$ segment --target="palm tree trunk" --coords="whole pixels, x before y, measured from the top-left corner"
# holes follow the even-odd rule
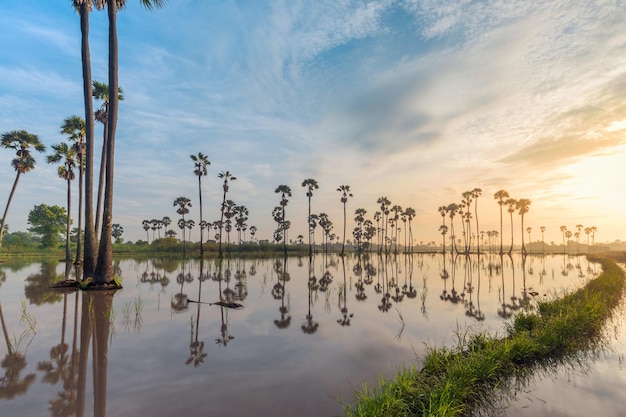
[[[0,227],[0,249],[2,246],[2,242],[5,225],[9,207],[10,205],[15,191],[21,174],[22,173],[18,171],[11,190],[4,213],[1,220]]]
[[[344,255],[345,249],[345,242],[346,236],[345,238],[346,232],[346,203],[343,203],[344,208],[343,213],[344,211],[344,222],[343,233],[342,248],[341,255]]]
[[[97,200],[96,204],[95,225],[95,230],[98,231],[99,230],[101,215],[102,199],[105,183],[105,178],[107,159],[107,151],[108,135],[107,128],[108,124],[106,121],[103,126],[103,139],[101,156],[100,165]],[[108,109],[107,114],[108,116]]]
[[[70,235],[71,219],[71,181],[68,177],[67,182],[67,210],[66,233],[66,260],[65,258],[66,266],[66,271],[68,271],[68,266],[70,265],[71,261]],[[66,272],[66,279],[68,278],[68,274]]]
[[[201,258],[202,258],[204,254],[203,245],[203,231],[202,222],[203,218],[202,213],[202,202],[201,181],[201,177],[199,174],[198,179],[199,196],[199,200],[200,208],[199,206],[200,214],[200,252]]]
[[[92,92],[92,84],[89,41],[89,8],[87,2],[83,2],[80,8],[81,34],[81,45],[82,67],[85,117],[86,147],[85,176],[86,181],[85,194],[85,238],[83,267],[83,278],[85,278],[93,276],[96,264],[97,252],[97,244],[94,226],[93,211],[93,169],[94,137],[94,122]]]
[[[117,4],[114,0],[107,2],[108,8],[109,30],[109,106],[107,125],[108,138],[107,143],[106,179],[104,195],[103,215],[98,258],[94,279],[94,283],[113,283],[112,246],[111,236],[112,228],[114,161],[115,133],[117,123],[118,101],[118,46],[116,24]]]
[[[80,166],[79,167],[79,197],[78,218],[78,222],[77,245],[75,263],[82,263],[82,220],[83,200],[84,178],[83,157],[82,152],[79,159]]]

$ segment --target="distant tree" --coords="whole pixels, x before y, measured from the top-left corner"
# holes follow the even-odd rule
[[[510,198],[506,200],[504,204],[508,206],[507,210],[510,215],[511,231],[511,244],[508,254],[512,253],[514,240],[513,235],[513,213],[515,212],[517,200]]]
[[[0,141],[0,147],[8,149],[12,149],[16,151],[16,157],[11,161],[12,165],[16,172],[16,176],[0,223],[0,249],[2,246],[2,239],[7,218],[8,210],[21,175],[30,171],[35,168],[35,160],[31,153],[31,149],[40,152],[45,152],[45,147],[40,141],[37,135],[32,134],[24,130],[14,130],[2,134]]]
[[[527,199],[519,199],[516,203],[516,207],[521,218],[522,241],[522,253],[526,255],[526,250],[524,242],[524,216],[529,210],[529,208],[531,204],[531,200]]]
[[[285,219],[286,217],[286,206],[288,202],[287,197],[291,197],[292,195],[290,187],[286,185],[279,185],[274,192],[281,195],[280,205],[281,211],[281,230],[283,234],[283,243],[284,255],[287,256],[287,244],[286,246],[288,224]]]
[[[68,135],[69,140],[73,142],[73,148],[75,152],[79,171],[79,188],[78,211],[78,234],[76,242],[76,262],[82,262],[82,227],[84,192],[84,176],[86,144],[85,140],[86,136],[85,120],[79,116],[74,115],[65,119],[61,127],[61,133]],[[71,212],[68,206],[68,212],[71,216]]]
[[[46,157],[46,161],[51,164],[61,163],[58,169],[58,176],[66,181],[67,185],[67,194],[66,198],[67,202],[67,213],[71,213],[71,183],[75,178],[74,170],[76,166],[76,154],[75,149],[63,142],[52,146],[54,152]],[[68,215],[66,225],[66,254],[65,263],[71,263],[70,240],[71,218],[72,216]]]
[[[502,240],[503,234],[503,207],[506,203],[506,200],[510,198],[509,193],[505,190],[498,190],[494,195],[494,199],[496,199],[498,204],[500,207],[500,254],[504,253],[503,252],[503,244]]]
[[[344,255],[345,251],[346,229],[347,220],[346,217],[346,204],[349,198],[353,196],[350,190],[350,185],[340,185],[337,189],[341,194],[341,198],[340,200],[343,205],[344,220],[343,231],[343,237],[341,255]]]
[[[198,178],[199,206],[199,210],[200,218],[199,222],[201,226],[203,225],[203,213],[201,178],[207,175],[208,172],[207,167],[210,163],[207,156],[202,153],[198,153],[197,155],[189,155],[194,164],[194,173]],[[200,253],[202,257],[204,255],[203,242],[203,232],[204,228],[202,227],[200,229]]]
[[[218,174],[218,178],[223,179],[223,200],[221,206],[221,216],[220,220],[218,224],[219,228],[219,244],[218,248],[219,256],[222,257],[222,235],[223,237],[222,229],[224,225],[224,212],[226,208],[226,195],[229,190],[229,181],[231,182],[237,179],[228,171],[223,171]]]
[[[123,243],[122,235],[123,235],[124,230],[122,226],[118,224],[113,224],[112,227],[112,236],[115,240],[115,243],[118,244]]]
[[[32,226],[27,230],[36,235],[41,236],[42,240],[41,245],[45,248],[51,248],[57,246],[66,226],[67,218],[67,214],[64,208],[56,205],[52,206],[41,204],[34,207],[29,213],[28,218],[28,223]]]
[[[311,201],[313,194],[313,190],[318,189],[319,187],[317,181],[314,179],[308,178],[310,179],[305,179],[302,183],[302,187],[306,187],[307,191],[306,195],[308,199],[308,216],[307,220],[309,232],[309,256],[312,256],[312,235],[314,231],[311,227]]]

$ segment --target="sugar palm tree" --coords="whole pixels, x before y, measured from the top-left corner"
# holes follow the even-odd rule
[[[94,144],[94,119],[92,95],[92,81],[90,57],[89,36],[89,14],[92,10],[93,0],[73,0],[72,5],[78,13],[80,17],[81,37],[81,54],[83,85],[83,97],[85,117],[85,210],[85,228],[84,247],[83,270],[83,278],[93,276],[96,263],[97,244],[94,224],[93,203],[93,166]]]
[[[238,179],[232,175],[229,171],[223,171],[218,174],[218,178],[223,179],[223,199],[221,207],[221,216],[219,225],[220,229],[219,236],[219,256],[222,257],[222,239],[223,233],[222,233],[224,213],[225,209],[226,201],[226,195],[229,189],[229,181],[233,181]]]
[[[507,210],[510,215],[511,231],[511,245],[509,250],[508,252],[510,255],[513,249],[513,241],[514,243],[513,234],[513,213],[515,212],[517,200],[510,198],[503,203],[508,206]]]
[[[387,252],[387,225],[389,212],[389,208],[391,204],[390,200],[386,197],[382,196],[377,199],[377,203],[380,204],[381,214],[381,221],[384,226],[384,232],[382,237],[383,243],[385,247],[385,252]],[[379,250],[382,251],[382,248]]]
[[[68,135],[69,140],[75,143],[73,147],[77,158],[77,162],[79,170],[79,190],[78,213],[78,231],[76,253],[76,263],[82,263],[82,230],[84,181],[85,149],[85,120],[79,116],[74,115],[65,119],[61,129],[61,133]],[[68,216],[70,213],[68,206]]]
[[[46,159],[47,163],[52,164],[61,163],[58,169],[58,176],[66,181],[67,185],[67,210],[66,233],[66,256],[65,261],[67,265],[71,262],[70,239],[71,213],[71,181],[75,180],[76,154],[75,149],[64,142],[60,143],[61,144],[52,145],[53,153],[47,156]]]
[[[314,228],[312,230],[311,223],[311,201],[313,194],[313,190],[319,188],[317,181],[314,179],[310,178],[306,179],[302,182],[302,187],[306,187],[307,191],[306,195],[308,198],[308,215],[307,219],[309,235],[309,256],[312,256],[312,236]]]
[[[563,242],[563,246],[565,252],[565,234],[567,231],[567,226],[563,225],[561,226],[560,227],[560,231],[562,232]]]
[[[107,157],[106,147],[107,145],[107,136],[108,132],[107,128],[109,108],[109,89],[107,84],[94,80],[92,84],[92,94],[94,99],[102,101],[101,107],[94,113],[95,120],[103,124],[103,136],[98,185],[95,218],[95,230],[97,231],[100,223],[103,191],[104,191],[105,169]],[[121,87],[118,87],[118,101],[124,101],[123,91]]]
[[[505,190],[498,190],[494,195],[494,199],[496,199],[498,204],[500,207],[500,254],[504,253],[503,252],[503,244],[502,240],[503,234],[503,205],[505,205],[505,201],[510,198],[509,193]]]
[[[529,240],[529,248],[532,243],[531,238],[532,227],[527,227],[526,230],[527,234],[528,232]]]
[[[287,256],[287,248],[286,246],[288,225],[285,220],[286,216],[286,211],[285,209],[288,202],[287,197],[291,197],[292,193],[290,187],[286,185],[279,185],[274,192],[281,195],[280,208],[281,206],[281,222],[280,227],[283,233],[283,243],[284,255]]]
[[[413,208],[409,207],[407,207],[404,211],[403,216],[407,219],[408,223],[409,231],[409,252],[412,252],[413,237],[412,232],[412,221],[415,217],[416,216],[416,212]]]
[[[479,236],[480,234],[478,216],[477,207],[477,203],[478,199],[482,194],[482,189],[478,188],[474,188],[471,192],[474,202],[474,211],[475,217],[476,231],[476,235]],[[477,251],[479,255],[480,253],[480,239],[477,239]]]
[[[521,217],[522,242],[522,253],[526,255],[526,251],[524,241],[524,216],[529,210],[529,208],[531,204],[531,200],[527,199],[520,199],[516,201],[516,208],[518,212]]]
[[[114,154],[118,112],[118,92],[119,88],[118,69],[117,9],[125,6],[126,0],[107,1],[107,7],[109,26],[109,59],[108,63],[109,95],[109,109],[107,123],[106,169],[102,227],[96,269],[94,273],[94,283],[99,284],[105,283],[110,284],[114,281],[112,254],[112,241],[113,193],[114,171]],[[164,4],[164,0],[141,0],[142,4],[148,9],[155,7],[160,7]]]
[[[352,193],[350,191],[350,185],[340,185],[337,189],[341,194],[341,201],[343,205],[344,220],[343,231],[343,235],[341,255],[343,256],[345,253],[345,249],[346,227],[347,222],[346,215],[346,205],[348,198],[353,197]]]
[[[540,229],[542,236],[542,253],[546,254],[545,253],[545,244],[544,233],[546,228],[544,227],[546,226],[541,226]]]
[[[24,130],[15,130],[3,133],[0,140],[0,147],[8,149],[12,149],[16,151],[16,156],[11,163],[16,172],[16,176],[0,223],[0,249],[2,246],[2,240],[7,218],[8,210],[21,175],[26,173],[34,169],[36,161],[32,155],[31,150],[39,152],[45,152],[45,147],[40,141],[37,135],[28,132]]]
[[[190,157],[194,163],[194,173],[198,178],[199,204],[200,220],[199,224],[203,224],[202,199],[201,177],[207,175],[207,166],[211,164],[207,156],[201,153],[196,154],[198,155],[190,155]],[[201,226],[200,233],[200,250],[201,258],[204,254],[203,245],[203,229]]]

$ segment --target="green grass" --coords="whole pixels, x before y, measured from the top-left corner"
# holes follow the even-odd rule
[[[458,344],[453,348],[430,348],[422,362],[422,369],[418,371],[416,367],[400,371],[393,380],[386,381],[381,379],[375,387],[363,386],[362,390],[356,393],[354,403],[343,408],[346,416],[462,416],[474,407],[492,402],[498,389],[517,377],[523,377],[542,365],[547,366],[597,347],[602,341],[603,326],[613,310],[620,302],[624,288],[624,272],[614,261],[626,261],[626,253],[608,253],[588,258],[602,264],[603,273],[578,291],[570,293],[559,299],[539,303],[536,313],[520,313],[508,326],[504,337],[498,338],[485,333],[471,334],[457,334]]]

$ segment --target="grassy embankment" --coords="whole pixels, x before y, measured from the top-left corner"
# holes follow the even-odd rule
[[[401,371],[392,381],[380,381],[377,387],[365,388],[356,395],[356,402],[345,409],[346,416],[462,416],[478,405],[489,403],[497,389],[518,376],[526,375],[538,366],[555,362],[593,348],[600,342],[604,324],[623,297],[625,273],[614,261],[626,262],[626,253],[612,253],[589,257],[591,261],[601,262],[603,273],[584,287],[557,300],[540,302],[536,313],[520,313],[507,328],[505,337],[498,338],[482,333],[460,337],[459,346],[453,349],[444,347],[430,349],[423,361],[421,371],[415,367]]]

